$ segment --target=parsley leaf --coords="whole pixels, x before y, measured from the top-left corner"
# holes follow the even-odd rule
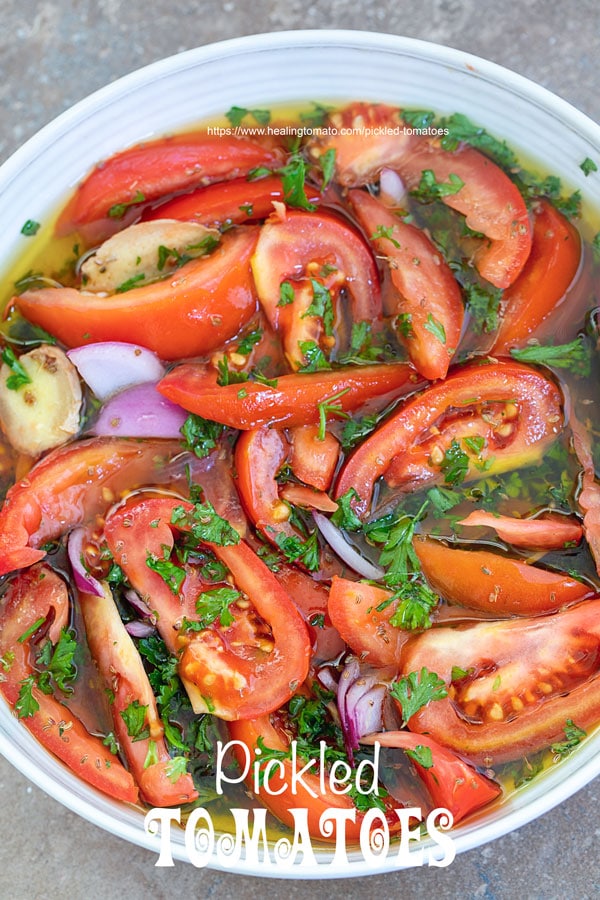
[[[195,503],[193,510],[189,513],[181,506],[174,508],[171,518],[171,523],[183,530],[189,530],[197,540],[208,543],[212,543],[222,546],[237,545],[240,541],[240,535],[229,522],[217,514],[213,506],[209,501]]]
[[[185,579],[186,575],[185,570],[172,563],[168,557],[169,552],[169,548],[165,547],[165,558],[162,559],[150,553],[147,554],[146,563],[147,567],[160,576],[173,594],[177,596]]]
[[[431,333],[441,344],[446,344],[446,333],[443,324],[434,318],[432,314],[429,312],[424,328]]]
[[[422,202],[427,203],[456,193],[464,186],[464,182],[455,173],[450,173],[448,182],[437,182],[434,171],[430,169],[422,170],[420,181],[417,188],[411,191],[411,196]]]
[[[148,705],[141,705],[137,699],[129,703],[128,707],[119,712],[126,726],[128,735],[132,738],[134,742],[148,738],[150,733],[149,728],[145,727],[146,717],[148,709]]]
[[[350,414],[344,411],[340,402],[340,398],[349,392],[350,388],[345,388],[317,403],[317,407],[319,415],[319,427],[317,439],[322,441],[325,440],[327,417],[331,416],[348,419],[350,418]]]
[[[400,249],[400,244],[393,236],[394,226],[387,226],[379,225],[370,237],[371,240],[386,239],[390,241],[396,249]]]
[[[285,166],[278,170],[278,174],[282,175],[282,182],[285,202],[290,206],[304,209],[308,211],[312,211],[316,208],[314,204],[310,203],[307,197],[305,189],[305,183],[307,168],[307,163],[301,155],[297,153],[291,156]]]
[[[294,302],[295,294],[293,285],[288,281],[283,281],[280,286],[280,294],[277,306],[282,307],[286,306]]]
[[[438,604],[439,598],[429,587],[425,582],[419,579],[414,579],[400,584],[396,587],[393,600],[398,600],[398,605],[390,620],[392,626],[407,630],[426,629],[432,626],[431,614]]]
[[[32,380],[22,365],[16,357],[13,351],[10,347],[4,347],[1,356],[2,360],[9,368],[13,373],[6,378],[6,385],[9,390],[17,390],[23,386],[32,383]]]
[[[354,487],[350,487],[346,492],[337,498],[338,508],[331,517],[331,521],[338,527],[347,531],[358,531],[362,530],[363,524],[360,518],[357,516],[352,507],[352,501],[358,498],[358,494]]]
[[[268,125],[271,119],[271,114],[269,110],[261,109],[248,109],[236,106],[232,106],[225,115],[233,127],[239,126],[245,117],[249,115],[260,125]]]
[[[598,167],[596,163],[590,158],[586,157],[580,165],[579,167],[583,172],[586,177],[592,173],[598,171]]]
[[[113,205],[107,212],[108,217],[118,219],[123,218],[128,207],[144,202],[145,198],[144,194],[139,189],[130,201],[123,202]]]
[[[518,165],[517,157],[504,141],[500,141],[488,133],[481,127],[474,124],[466,115],[459,113],[454,113],[450,117],[442,119],[440,125],[448,130],[448,134],[444,135],[441,141],[442,146],[447,150],[455,150],[461,142],[466,142],[485,153],[501,165],[507,168],[512,168]]]
[[[200,593],[196,601],[196,611],[201,618],[198,624],[203,630],[218,619],[223,627],[231,625],[234,620],[229,608],[231,604],[237,601],[242,595],[238,590],[227,586],[217,587]]]
[[[305,541],[295,536],[288,536],[280,532],[276,536],[275,540],[279,548],[290,562],[301,561],[309,571],[316,571],[319,567],[319,547],[318,543],[317,532],[313,531]]]
[[[334,314],[332,300],[330,291],[320,282],[315,279],[311,279],[311,283],[313,292],[313,299],[310,305],[302,317],[320,317],[323,322],[323,326],[326,336],[333,336]]]
[[[331,370],[332,367],[324,353],[315,341],[300,341],[298,345],[302,356],[305,362],[298,370],[301,373],[310,373],[325,370]]]
[[[216,446],[224,430],[224,425],[202,417],[196,414],[190,413],[186,419],[180,430],[184,440],[183,441],[185,449],[192,452],[199,458],[203,458],[209,455]]]
[[[469,459],[467,454],[460,448],[460,444],[455,440],[453,440],[445,453],[441,464],[440,469],[444,476],[445,483],[451,485],[456,485],[464,481],[469,469]]]
[[[39,230],[41,226],[39,222],[31,219],[27,219],[21,229],[21,233],[25,236],[32,236],[36,235]]]
[[[552,744],[550,748],[553,753],[562,758],[570,754],[572,750],[588,735],[584,730],[575,725],[571,719],[567,719],[564,727],[565,741]]]
[[[447,695],[447,690],[444,681],[435,673],[423,666],[420,672],[412,672],[392,683],[389,688],[391,696],[399,702],[402,710],[403,725],[406,725],[412,716],[431,701],[444,699]]]
[[[570,343],[559,345],[545,345],[533,344],[521,349],[511,349],[511,355],[519,361],[550,366],[556,368],[562,368],[582,377],[589,376],[591,369],[591,352],[589,344],[584,335],[580,335]]]
[[[416,745],[414,749],[405,749],[405,755],[407,756],[423,768],[428,769],[433,768],[433,757],[431,749],[424,745]]]
[[[474,329],[478,334],[485,333],[493,333],[498,327],[498,316],[502,291],[497,288],[484,288],[478,284],[464,284],[463,289],[468,309]]]
[[[32,717],[39,709],[39,704],[32,692],[35,685],[35,675],[30,675],[21,681],[18,697],[15,703],[15,710],[19,718],[23,718]]]
[[[379,418],[377,414],[368,414],[359,419],[355,419],[349,418],[345,424],[340,437],[340,442],[343,450],[346,451],[352,448],[376,428]]]
[[[74,630],[63,628],[55,647],[49,639],[43,648],[38,661],[43,661],[47,667],[47,674],[53,678],[57,686],[64,694],[72,693],[71,683],[76,679],[77,671],[74,662],[74,658],[77,648]]]

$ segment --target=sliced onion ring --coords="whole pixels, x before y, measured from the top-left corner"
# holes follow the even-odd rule
[[[157,382],[163,377],[165,370],[157,355],[152,351],[140,345],[122,342],[98,342],[68,350],[67,355],[79,372],[80,376],[97,397],[103,401],[127,387],[148,382]]]
[[[383,569],[365,558],[353,547],[347,542],[342,531],[325,516],[313,510],[312,514],[317,527],[327,542],[342,561],[361,576],[371,580],[380,580],[385,573]]]
[[[180,430],[188,415],[183,409],[159,394],[153,383],[140,384],[122,391],[110,399],[104,406],[89,433],[101,436],[111,436],[149,438],[181,438]]]
[[[78,590],[97,596],[104,596],[104,592],[102,586],[98,580],[91,575],[85,568],[83,560],[83,543],[86,532],[82,526],[71,531],[69,535],[67,548],[69,560],[72,568],[74,581]]]
[[[406,203],[407,195],[406,186],[397,172],[388,168],[381,169],[380,180],[380,200],[388,207],[401,207]]]
[[[139,620],[134,620],[125,624],[126,631],[133,637],[141,638],[150,636],[156,632],[155,627],[149,623]]]

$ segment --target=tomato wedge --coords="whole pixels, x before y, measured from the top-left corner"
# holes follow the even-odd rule
[[[155,440],[142,441],[111,438],[92,438],[62,447],[44,457],[25,477],[10,488],[0,513],[0,574],[30,565],[45,557],[45,550],[38,549],[46,542],[55,539],[74,526],[90,521],[98,514],[102,515],[115,500],[120,491],[137,486],[172,481],[164,468],[172,456],[182,451],[179,442]],[[183,484],[186,475],[183,469],[180,474]]]
[[[145,597],[156,612],[161,635],[168,635],[168,645],[180,653],[179,671],[185,685],[192,684],[197,688],[190,698],[196,712],[210,712],[229,721],[262,715],[278,708],[288,700],[307,675],[311,649],[310,639],[305,625],[292,600],[273,574],[248,545],[232,536],[220,544],[199,537],[210,514],[171,497],[157,497],[138,501],[117,510],[106,520],[105,537],[116,562],[121,565],[132,585]],[[148,559],[166,560],[180,568],[177,556],[173,555],[174,531],[191,531],[199,547],[209,549],[229,572],[242,606],[229,605],[229,615],[218,613],[207,623],[201,594],[214,585],[191,584],[191,591],[186,591],[186,582],[174,586],[148,566]],[[245,599],[251,603],[254,613],[246,612]],[[223,586],[231,591],[231,583]]]
[[[394,290],[391,297],[384,296],[385,313],[396,317],[398,336],[407,349],[412,362],[423,377],[432,380],[445,377],[460,339],[464,315],[464,309],[460,289],[447,263],[423,231],[401,220],[366,191],[349,191],[348,199],[367,235],[371,236],[376,249],[386,260]]]
[[[526,340],[551,313],[562,300],[577,274],[581,258],[581,240],[577,229],[549,202],[543,199],[538,201],[534,210],[533,242],[530,254],[519,276],[505,292],[502,298],[502,318],[491,352],[502,353]]]
[[[424,573],[433,588],[449,601],[474,609],[491,612],[499,616],[521,615],[530,616],[553,612],[590,596],[594,593],[589,586],[569,576],[526,563],[492,551],[451,549],[440,541],[416,538],[414,545]]]
[[[541,456],[563,427],[562,397],[556,385],[532,368],[510,362],[493,362],[467,366],[454,372],[444,381],[430,387],[406,403],[358,447],[342,469],[335,491],[336,499],[352,487],[358,492],[357,512],[364,515],[370,503],[375,483],[380,476],[385,476],[392,465],[399,465],[419,454],[420,473],[418,481],[423,484],[430,480],[442,478],[441,463],[452,440],[444,439],[445,417],[449,417],[450,437],[456,420],[468,422],[474,414],[481,426],[489,430],[478,433],[483,442],[480,457],[474,462],[486,464],[488,473],[504,471],[532,463]],[[432,451],[431,441],[441,446],[437,460]],[[500,404],[500,413],[497,418],[491,415],[495,404]],[[505,421],[507,409],[512,413],[510,422]]]
[[[273,212],[273,201],[284,202],[285,194],[281,177],[274,175],[250,181],[246,178],[239,178],[201,188],[191,193],[179,196],[145,211],[142,220],[167,219],[186,220],[196,221],[202,224],[214,226],[241,224],[266,218]],[[307,198],[310,204],[317,204],[321,198],[320,193],[307,187],[308,191]]]
[[[281,333],[288,360],[295,369],[305,364],[301,345],[306,341],[333,341],[333,323],[328,317],[341,319],[341,311],[333,306],[341,288],[345,287],[349,297],[349,312],[352,322],[376,323],[382,315],[379,279],[372,253],[356,230],[343,220],[331,215],[288,210],[283,218],[275,217],[263,225],[252,261],[252,267],[259,300],[272,327]],[[315,290],[326,291],[332,308],[326,309],[322,301],[318,305],[319,312],[312,310],[317,299]],[[291,285],[294,296],[291,302],[281,302],[281,285],[285,282]]]
[[[596,478],[596,471],[592,449],[590,432],[585,430],[575,415],[571,415],[570,423],[573,439],[573,443],[576,454],[582,467],[581,490],[577,499],[578,504],[584,516],[583,521],[584,532],[599,575],[600,575],[600,483]]]
[[[331,584],[328,605],[328,610],[333,624],[341,636],[356,654],[367,663],[377,667],[398,666],[400,658],[400,651],[408,636],[407,632],[390,624],[390,620],[394,613],[397,604],[389,603],[393,593],[376,586],[361,582],[355,582],[334,575]]]
[[[283,160],[281,151],[248,139],[222,136],[212,137],[197,131],[148,142],[117,153],[96,167],[84,180],[60,216],[56,229],[60,236],[87,224],[102,221],[101,230],[105,232],[115,231],[114,222],[118,225],[128,207],[152,201],[172,193],[215,181],[226,180],[242,175],[259,166],[275,167]],[[101,232],[97,229],[94,236],[98,238]]]
[[[526,518],[520,519],[480,510],[475,510],[456,524],[469,527],[481,527],[495,530],[501,539],[515,547],[530,549],[560,549],[580,543],[583,535],[583,528],[577,520],[558,514],[549,514],[534,518]]]
[[[498,288],[507,288],[517,278],[529,255],[531,247],[531,228],[525,203],[517,188],[510,179],[492,160],[473,148],[461,143],[455,151],[444,150],[436,137],[421,136],[402,129],[400,110],[385,106],[357,103],[336,114],[337,135],[318,137],[311,146],[312,155],[318,157],[329,150],[335,150],[336,171],[335,178],[346,187],[358,187],[374,180],[384,166],[398,171],[409,190],[417,187],[425,170],[432,171],[436,183],[445,184],[460,179],[462,186],[454,193],[448,193],[440,198],[443,203],[465,216],[467,226],[486,237],[476,252],[474,262],[480,274]]]
[[[421,734],[414,734],[409,731],[388,731],[361,738],[361,743],[372,744],[378,742],[380,746],[412,751],[418,748],[426,748],[431,751],[432,763],[431,767],[425,767],[412,758],[416,771],[430,795],[435,806],[449,810],[452,814],[455,823],[496,799],[501,793],[501,787],[478,772],[471,766],[429,737]]]
[[[26,318],[50,332],[70,348],[101,341],[130,341],[133,334],[141,344],[157,353],[162,359],[171,360],[209,353],[239,332],[256,312],[256,301],[249,261],[257,239],[257,231],[250,226],[224,235],[221,244],[211,255],[190,261],[166,279],[105,297],[62,287],[26,291],[14,298],[14,303]]]
[[[321,491],[328,490],[332,482],[338,461],[340,448],[338,441],[330,432],[326,432],[324,436],[320,435],[318,425],[303,425],[289,430],[289,438],[291,447],[290,466],[295,476],[303,482]]]
[[[585,731],[596,724],[600,716],[600,696],[598,685],[600,598],[595,598],[558,613],[536,618],[499,621],[458,628],[437,627],[412,639],[404,648],[401,669],[403,674],[427,668],[436,672],[447,685],[448,697],[430,703],[411,717],[408,724],[412,731],[427,734],[440,743],[479,765],[491,767],[543,749],[564,738],[563,729],[568,718]]]
[[[329,590],[325,583],[319,582],[298,567],[283,564],[279,566],[276,574],[278,579],[292,599],[304,618],[312,639],[313,649],[312,665],[335,659],[345,650],[344,642],[338,631],[334,626],[328,612],[328,600]]]
[[[0,690],[13,709],[18,702],[23,682],[34,676],[32,638],[46,626],[49,640],[56,645],[62,628],[68,625],[69,598],[66,585],[48,566],[34,566],[11,581],[0,603],[0,655],[5,662],[3,678],[0,682]],[[34,683],[31,688],[32,703],[28,714],[21,717],[23,723],[39,742],[68,766],[74,774],[109,796],[124,802],[135,803],[138,798],[138,790],[132,776],[96,735],[91,735],[69,709],[51,694],[43,693]],[[31,628],[31,636],[23,639]]]
[[[320,405],[330,401],[342,413],[356,410],[369,400],[393,394],[398,396],[411,387],[414,370],[408,364],[399,364],[350,367],[310,374],[292,374],[279,377],[272,386],[255,382],[218,386],[215,373],[205,366],[197,364],[183,364],[171,370],[158,384],[158,390],[165,396],[189,411],[237,429],[246,430],[263,425],[283,424],[289,427],[320,423]],[[335,419],[335,411],[328,416]]]
[[[281,766],[274,769],[268,782],[268,792],[264,787],[259,787],[257,796],[267,809],[287,826],[294,828],[294,820],[290,808],[306,808],[309,833],[318,840],[335,840],[335,834],[331,837],[324,836],[319,826],[321,816],[332,810],[357,810],[349,795],[332,791],[326,783],[323,792],[318,774],[306,773],[297,782],[293,782],[293,763],[291,759],[281,759]],[[239,741],[246,746],[251,763],[250,773],[259,759],[258,749],[260,739],[265,747],[278,751],[288,752],[289,740],[273,724],[267,715],[259,718],[231,723],[228,727],[232,741]],[[354,820],[345,822],[345,835],[347,843],[359,841],[362,816],[358,812]],[[243,771],[246,762],[246,754],[238,745],[233,751]],[[254,790],[253,778],[250,774],[247,783]]]
[[[172,763],[164,738],[164,729],[157,709],[155,697],[139,654],[120,617],[109,587],[105,582],[103,596],[80,593],[79,600],[86,631],[88,645],[107,689],[111,691],[111,711],[115,733],[137,782],[144,800],[152,806],[166,807],[191,802],[198,797],[190,774],[172,774],[170,767]],[[143,719],[133,728],[127,718],[133,706],[143,709]]]

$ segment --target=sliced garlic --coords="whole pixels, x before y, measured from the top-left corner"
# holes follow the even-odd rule
[[[81,266],[82,286],[86,291],[113,293],[126,284],[136,287],[142,286],[168,274],[184,259],[197,257],[205,254],[210,247],[210,238],[219,239],[219,232],[197,223],[165,219],[134,224],[106,240]]]
[[[0,423],[10,443],[18,452],[31,456],[38,456],[44,451],[63,444],[77,433],[79,428],[82,393],[77,371],[61,349],[50,345],[42,345],[19,358],[19,363],[31,381],[14,389],[8,388],[7,381],[13,372],[5,362],[0,369]]]

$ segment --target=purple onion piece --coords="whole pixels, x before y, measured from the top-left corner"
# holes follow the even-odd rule
[[[353,751],[358,748],[359,744],[356,729],[356,724],[348,709],[346,701],[346,696],[349,690],[355,682],[360,677],[360,668],[358,663],[354,658],[346,666],[342,672],[338,683],[337,700],[338,710],[344,739],[345,747],[349,761],[353,766],[354,762]]]
[[[83,543],[86,532],[82,526],[71,531],[69,535],[67,547],[69,560],[72,568],[74,581],[78,590],[97,596],[104,596],[104,591],[102,586],[98,580],[88,573],[84,565],[83,558]]]
[[[345,564],[364,578],[375,580],[381,579],[385,573],[383,569],[368,560],[347,542],[342,531],[324,515],[314,510],[312,514],[317,527],[332,549]]]
[[[152,611],[145,601],[140,597],[136,590],[131,589],[126,591],[124,595],[129,604],[135,609],[137,613],[143,617],[149,619],[153,617]]]
[[[110,399],[103,407],[96,421],[90,430],[91,434],[103,436],[138,437],[143,438],[181,438],[180,430],[187,417],[187,412],[158,393],[154,383],[135,385],[122,391]]]
[[[160,380],[164,374],[164,367],[154,352],[138,345],[124,342],[98,342],[71,349],[66,354],[78,370],[81,377],[99,399],[104,400],[129,386]]]
[[[136,620],[126,623],[125,628],[130,635],[130,636],[140,638],[147,637],[155,633],[156,630],[154,626],[146,622],[139,620]]]
[[[354,714],[359,740],[366,735],[381,731],[383,727],[383,708],[386,695],[386,687],[382,684],[377,684],[361,695],[354,708]]]

